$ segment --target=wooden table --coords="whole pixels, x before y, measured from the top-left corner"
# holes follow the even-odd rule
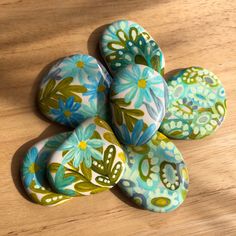
[[[236,13],[236,1],[232,0],[187,0],[183,1],[171,0],[70,0],[64,1],[0,0],[0,151],[0,234],[19,235],[169,235],[231,235],[236,235]],[[35,142],[65,129],[48,121],[39,114],[35,107],[34,99],[38,86],[40,72],[48,64],[61,57],[79,52],[88,53],[99,58],[97,47],[98,39],[105,25],[115,20],[124,18],[136,21],[149,31],[158,42],[165,54],[166,62],[166,72],[179,68],[196,65],[208,68],[217,74],[225,86],[228,98],[228,111],[226,119],[221,128],[213,135],[200,141],[174,141],[184,155],[189,169],[191,182],[188,196],[184,204],[174,212],[166,214],[158,214],[134,208],[120,193],[118,189],[87,197],[77,198],[61,206],[48,208],[36,205],[27,200],[19,179],[19,164],[27,149]]]

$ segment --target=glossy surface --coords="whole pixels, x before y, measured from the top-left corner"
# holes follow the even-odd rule
[[[124,170],[125,155],[108,124],[104,121],[97,117],[88,119],[75,129],[73,132],[53,154],[48,163],[48,176],[50,183],[57,192],[70,196],[76,196],[92,194],[110,189],[118,182],[122,175]]]
[[[160,130],[166,135],[171,138],[178,139],[200,139],[211,134],[220,126],[224,119],[226,111],[226,98],[225,91],[219,79],[211,72],[205,69],[198,67],[191,67],[180,71],[168,80],[169,96],[169,104],[167,113],[161,125]]]
[[[38,101],[39,107],[42,113],[51,120],[70,127],[75,127],[88,118],[98,115],[104,119],[107,119],[107,96],[111,81],[111,78],[105,68],[94,58],[88,55],[76,54],[59,60],[48,72],[43,79],[40,87],[40,91],[38,97]]]
[[[126,146],[127,161],[125,171],[118,185],[125,194],[132,199],[133,202],[145,209],[157,212],[168,212],[172,211],[181,205],[186,197],[188,189],[189,179],[186,165],[181,154],[177,148],[169,139],[159,132],[157,132],[153,138],[145,145],[136,147],[132,146]]]
[[[163,75],[165,63],[163,54],[157,43],[155,41],[145,29],[136,23],[131,21],[123,20],[114,22],[108,26],[106,30],[104,31],[100,41],[100,47],[101,53],[109,68],[113,75],[120,70],[131,64],[140,64],[148,66],[152,68],[158,72]]]
[[[115,132],[119,140],[124,144],[142,145],[149,141],[159,128],[161,122],[165,115],[168,92],[166,88],[166,83],[160,74],[151,68],[141,65],[129,65],[128,67],[118,72],[114,78],[114,82],[112,83],[110,100],[112,109],[112,121]]]
[[[51,155],[55,150],[57,148],[68,138],[71,133],[63,133],[43,140],[37,143],[29,149],[23,161],[21,171],[21,176],[24,188],[25,188],[26,192],[31,199],[36,203],[42,205],[50,206],[60,204],[70,199],[71,197],[60,194],[53,192],[47,180],[47,162],[51,156]]]

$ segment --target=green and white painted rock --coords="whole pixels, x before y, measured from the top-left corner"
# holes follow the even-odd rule
[[[117,140],[108,124],[104,121],[97,117],[88,119],[76,128],[73,132],[59,148],[52,155],[48,163],[48,176],[51,186],[59,193],[71,196],[76,196],[93,194],[99,192],[112,188],[119,180],[123,174],[125,163],[125,155]]]
[[[169,90],[169,106],[165,117],[161,125],[160,130],[166,135],[171,138],[178,139],[200,139],[211,134],[220,126],[224,119],[226,111],[226,100],[225,91],[219,79],[211,72],[205,69],[198,67],[189,67],[191,68],[184,69],[171,77],[167,82]]]
[[[186,197],[188,189],[189,180],[187,168],[181,154],[177,148],[169,139],[159,132],[157,132],[155,136],[145,145],[141,146],[125,146],[127,159],[125,171],[118,185],[125,194],[132,199],[132,201],[142,208],[157,212],[169,212],[174,210],[182,204]]]
[[[60,194],[53,192],[47,180],[47,162],[54,151],[56,149],[68,138],[71,133],[63,133],[41,141],[37,143],[32,147],[29,150],[24,158],[21,170],[21,176],[24,188],[25,188],[26,192],[32,200],[36,203],[47,206],[51,206],[55,205],[60,204],[70,199],[71,197]]]
[[[166,109],[166,105],[168,98],[168,92],[165,80],[163,78],[160,74],[151,68],[143,65],[138,65],[134,64],[126,67],[126,68],[119,71],[114,78],[111,88],[111,94],[110,98],[112,111],[112,122],[114,130],[118,138],[118,140],[124,144],[138,145],[142,145],[149,141],[158,129],[165,115]]]
[[[71,127],[77,127],[82,122],[88,118],[93,117],[97,115],[104,119],[107,119],[108,106],[107,101],[108,90],[111,82],[111,78],[105,68],[94,58],[88,55],[78,54],[66,57],[58,61],[48,72],[43,79],[40,86],[40,91],[38,97],[38,104],[41,111],[46,117],[55,122]]]
[[[102,55],[110,70],[113,75],[119,70],[124,68],[128,65],[135,64],[140,64],[145,65],[152,68],[158,72],[163,76],[165,63],[164,56],[159,46],[146,30],[135,22],[124,20],[118,20],[120,21],[113,22],[104,32],[101,38],[100,45],[100,50]]]

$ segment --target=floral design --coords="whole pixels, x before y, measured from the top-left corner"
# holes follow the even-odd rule
[[[77,80],[81,83],[83,83],[85,77],[90,76],[96,76],[98,72],[98,65],[96,60],[92,57],[86,55],[82,55],[78,54],[65,58],[62,62],[62,64],[63,68],[61,72],[61,75],[63,78],[72,77],[76,80]]]
[[[63,133],[56,136],[54,136],[48,139],[43,140],[37,143],[31,148],[29,150],[23,161],[21,175],[24,187],[27,193],[32,200],[36,203],[43,205],[55,205],[60,204],[71,198],[61,194],[54,193],[51,189],[46,178],[47,164],[48,159],[55,150],[57,148],[63,143],[70,133]]]
[[[74,97],[69,97],[64,104],[63,100],[59,99],[59,104],[57,109],[51,109],[51,112],[54,116],[55,121],[61,124],[68,125],[66,126],[76,127],[78,123],[84,120],[84,117],[80,114],[79,109],[81,107],[80,103],[75,103],[74,101]]]
[[[98,117],[88,119],[75,129],[72,133],[52,155],[48,163],[48,179],[50,183],[58,193],[73,197],[84,195],[94,194],[112,188],[120,179],[124,171],[124,167],[126,159],[125,155],[114,135],[109,125],[103,120]],[[57,145],[57,140],[50,143],[50,146]]]
[[[145,152],[138,152],[133,149],[132,146],[126,146],[127,163],[125,171],[118,185],[126,195],[130,197],[136,204],[147,209],[158,212],[167,212],[176,209],[185,199],[188,187],[188,172],[182,156],[176,146],[166,137],[158,131],[146,145],[150,148],[144,148]]]
[[[225,91],[219,79],[211,72],[205,69],[198,67],[191,67],[180,71],[168,80],[169,94],[169,106],[165,117],[161,125],[160,130],[169,137],[177,139],[200,139],[211,134],[215,130],[217,129],[224,119],[226,111],[226,102]],[[217,106],[220,109],[216,109]]]
[[[152,68],[158,72],[162,74],[164,73],[164,58],[163,54],[161,50],[157,44],[145,29],[144,29],[139,25],[131,21],[120,20],[122,21],[113,22],[105,31],[102,36],[101,41],[101,51],[104,58],[110,70],[115,73],[119,70],[124,68],[128,65],[133,64],[140,64],[148,66]]]
[[[118,73],[114,82],[111,87],[111,104],[113,115],[113,126],[121,142],[126,144],[141,145],[147,142],[152,137],[159,127],[161,122],[164,117],[167,100],[167,91],[164,79],[157,72],[150,68],[142,65],[131,65]],[[142,138],[140,136],[142,132]]]
[[[173,103],[173,111],[176,115],[178,117],[182,117],[187,120],[188,119],[192,119],[193,117],[193,113],[198,107],[195,105],[193,105],[193,101],[189,100],[188,101],[186,97],[182,98],[184,99],[180,99],[174,102]]]
[[[39,107],[43,114],[51,120],[69,127],[77,127],[82,122],[88,118],[98,115],[107,120],[107,100],[108,92],[111,82],[111,78],[104,66],[103,66],[94,58],[88,55],[83,55],[77,54],[60,60],[51,68],[45,76],[41,84],[38,96],[38,101]]]
[[[199,134],[201,137],[205,137],[209,132],[211,132],[216,129],[218,125],[217,120],[217,115],[211,112],[207,111],[202,111],[204,112],[201,112],[194,122],[196,125],[193,130],[193,135],[195,135],[197,137]]]
[[[108,91],[107,90],[107,84],[105,84],[105,81],[100,78],[98,80],[94,80],[94,78],[88,77],[88,79],[90,83],[86,83],[83,85],[87,88],[87,92],[84,93],[83,96],[89,96],[89,102],[98,100],[98,103],[103,101],[107,98],[106,97]],[[101,74],[100,76],[102,76]]]
[[[91,124],[86,127],[87,128],[79,127],[73,133],[70,138],[66,140],[64,144],[60,147],[60,150],[67,151],[69,151],[64,155],[63,160],[63,164],[67,163],[73,159],[73,167],[78,168],[81,162],[85,162],[86,167],[91,167],[92,163],[92,158],[96,159],[97,160],[101,160],[102,158],[102,154],[96,149],[102,147],[104,143],[103,141],[99,139],[91,138],[96,128],[95,124]]]
[[[34,147],[30,149],[26,156],[24,160],[24,163],[22,169],[22,173],[24,184],[27,186],[25,187],[29,187],[32,181],[34,180],[36,184],[38,184],[42,183],[44,175],[44,170],[45,162],[39,161],[39,154],[37,148]],[[37,178],[35,177],[37,174]]]
[[[151,91],[155,94],[162,98],[164,97],[163,84],[163,78],[152,70],[147,67],[146,67],[142,70],[143,69],[138,66],[133,66],[130,70],[126,70],[121,73],[118,74],[116,79],[112,88],[115,94],[124,92],[124,98],[126,103],[128,103],[134,100],[135,100],[134,106],[136,109],[143,105],[144,101],[148,102],[149,103],[153,101],[152,94],[151,96]]]
[[[141,145],[147,142],[155,133],[157,129],[155,124],[151,124],[143,133],[142,131],[144,127],[144,123],[143,120],[138,120],[135,124],[131,135],[127,127],[123,124],[120,129],[114,128],[115,132],[121,142],[127,145],[131,144],[136,145]]]

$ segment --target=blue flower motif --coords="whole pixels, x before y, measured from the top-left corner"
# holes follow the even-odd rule
[[[124,70],[122,73],[118,74],[119,79],[115,80],[115,81],[113,89],[115,93],[120,93],[124,92],[124,93],[125,102],[128,103],[135,99],[134,108],[139,108],[144,102],[145,101],[149,103],[152,102],[152,98],[151,91],[159,97],[163,97],[164,93],[163,88],[161,89],[159,85],[163,86],[163,79],[160,74],[159,76],[155,75],[155,71],[151,69],[148,67],[145,68],[141,71],[139,66],[134,65],[131,70]]]
[[[72,96],[71,95],[64,103],[62,99],[59,99],[58,105],[60,106],[56,109],[51,109],[50,111],[55,117],[55,121],[65,125],[70,126],[76,127],[78,124],[84,120],[84,118],[78,111],[82,104],[74,102],[74,97]]]
[[[79,167],[80,163],[84,161],[87,168],[91,167],[92,162],[92,158],[96,159],[97,160],[102,160],[102,154],[97,150],[95,149],[102,147],[104,143],[104,141],[100,139],[91,139],[91,137],[95,131],[96,125],[92,124],[91,124],[86,127],[87,128],[82,127],[78,127],[73,133],[65,142],[60,148],[60,150],[67,151],[68,151],[64,156],[62,164],[66,164],[67,163],[73,159],[73,164],[75,168]]]
[[[114,128],[116,133],[120,140],[121,140],[126,144],[131,144],[137,146],[144,144],[149,141],[156,131],[156,126],[154,123],[152,124],[147,128],[146,128],[144,132],[142,131],[144,126],[144,124],[143,120],[138,120],[135,124],[133,129],[133,133],[132,131],[131,135],[126,125],[121,125],[121,129],[118,129],[115,125]]]
[[[97,100],[99,104],[99,102],[104,102],[105,98],[106,100],[105,95],[109,94],[108,93],[108,89],[107,91],[108,86],[104,80],[101,73],[99,71],[98,74],[96,78],[94,77],[90,77],[89,75],[88,79],[90,83],[86,83],[83,85],[87,88],[87,92],[83,93],[83,96],[89,96],[89,100],[90,102],[96,100]]]
[[[42,155],[38,153],[38,151],[36,147],[32,147],[28,152],[24,160],[22,168],[23,177],[23,181],[26,187],[29,187],[33,180],[34,180],[36,184],[41,185],[45,176],[44,177],[45,171],[45,167],[47,158],[42,154]],[[47,153],[43,153],[46,155],[47,155]]]
[[[73,78],[78,80],[81,83],[83,83],[85,78],[88,76],[96,76],[98,69],[98,64],[95,58],[92,57],[87,55],[74,55],[65,59],[64,59],[61,73],[62,73],[63,78],[68,77],[73,77]]]

